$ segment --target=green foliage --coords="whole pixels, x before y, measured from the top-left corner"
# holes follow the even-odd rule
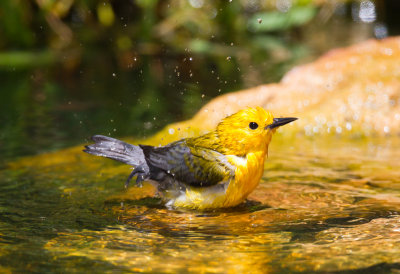
[[[37,67],[53,65],[56,59],[54,52],[48,51],[43,51],[37,52],[31,51],[9,51],[0,53],[0,67],[24,68]]]
[[[0,48],[5,48],[26,47],[32,46],[34,39],[34,34],[30,28],[29,16],[30,18],[32,11],[29,6],[28,1],[22,1],[4,0],[0,2],[0,16],[1,20],[0,29],[0,37],[3,37],[0,41]]]
[[[315,6],[311,5],[305,6],[298,6],[291,8],[288,12],[284,13],[277,11],[273,11],[258,13],[252,16],[249,22],[249,30],[256,32],[281,31],[300,26],[305,24],[312,20],[316,14],[317,10]]]

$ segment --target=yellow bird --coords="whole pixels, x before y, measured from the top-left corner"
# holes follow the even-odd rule
[[[96,143],[85,147],[84,152],[117,160],[133,166],[134,168],[126,183],[127,187],[131,178],[136,175],[136,183],[140,186],[142,181],[149,181],[155,183],[167,207],[177,207],[201,210],[230,207],[240,204],[258,185],[264,170],[264,162],[268,152],[268,146],[277,127],[284,125],[293,121],[298,118],[274,118],[272,114],[260,107],[245,109],[225,118],[219,123],[214,131],[198,137],[183,139],[161,147],[156,147],[144,145],[135,146],[116,139],[100,135],[96,135],[91,138]]]

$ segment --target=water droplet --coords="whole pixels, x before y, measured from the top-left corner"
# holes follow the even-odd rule
[[[191,57],[189,57],[189,61],[192,61],[194,59]]]
[[[145,122],[144,124],[144,128],[147,130],[152,128],[152,126],[153,126],[151,122]]]
[[[204,4],[204,0],[189,0],[189,3],[195,8],[201,8]]]
[[[390,131],[390,130],[389,126],[384,126],[384,128],[383,129],[385,133],[389,133]]]
[[[312,136],[313,134],[312,129],[313,129],[312,125],[306,125],[305,127],[304,125],[305,134],[308,136]]]
[[[204,98],[205,96],[205,94],[203,94],[202,93],[201,98]]]
[[[172,134],[170,135],[174,134],[175,130],[173,128],[169,128],[169,131],[168,129],[169,134]]]
[[[388,30],[386,25],[382,23],[376,23],[374,27],[374,33],[376,38],[381,39],[382,39],[388,36]]]
[[[112,76],[115,77],[116,77],[116,73],[112,73]]]
[[[260,25],[262,23],[262,19],[260,18],[258,18],[257,21]]]
[[[375,21],[377,16],[376,13],[376,8],[374,3],[372,2],[374,1],[365,0],[363,2],[362,0],[359,6],[358,14],[356,14],[357,12],[355,8],[352,10],[353,16],[354,17],[359,17],[356,19],[360,19],[362,22],[369,23],[373,22]]]

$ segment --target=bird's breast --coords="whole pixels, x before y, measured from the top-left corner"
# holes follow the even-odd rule
[[[246,157],[228,156],[228,161],[232,164],[236,166],[235,174],[235,178],[229,185],[226,192],[226,203],[230,206],[237,204],[243,201],[257,186],[262,176],[264,167],[265,153],[261,152],[256,152],[252,153],[248,153]]]

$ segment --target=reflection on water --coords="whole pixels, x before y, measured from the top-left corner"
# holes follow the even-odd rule
[[[335,144],[336,148],[325,148],[315,141],[290,146],[273,143],[262,181],[246,203],[235,208],[208,212],[169,210],[163,207],[154,195],[154,189],[149,185],[139,188],[123,189],[123,182],[129,171],[128,167],[105,160],[84,157],[76,150],[65,151],[47,156],[47,163],[43,162],[44,157],[31,158],[31,165],[21,161],[1,171],[1,211],[0,242],[2,248],[0,262],[5,271],[40,271],[51,270],[97,271],[116,270],[138,272],[245,272],[264,273],[270,271],[334,271],[345,270],[386,271],[399,268],[400,248],[400,178],[398,141],[394,140],[389,147],[379,141],[375,143],[346,143],[331,139],[320,142]],[[21,164],[26,166],[21,172]]]

